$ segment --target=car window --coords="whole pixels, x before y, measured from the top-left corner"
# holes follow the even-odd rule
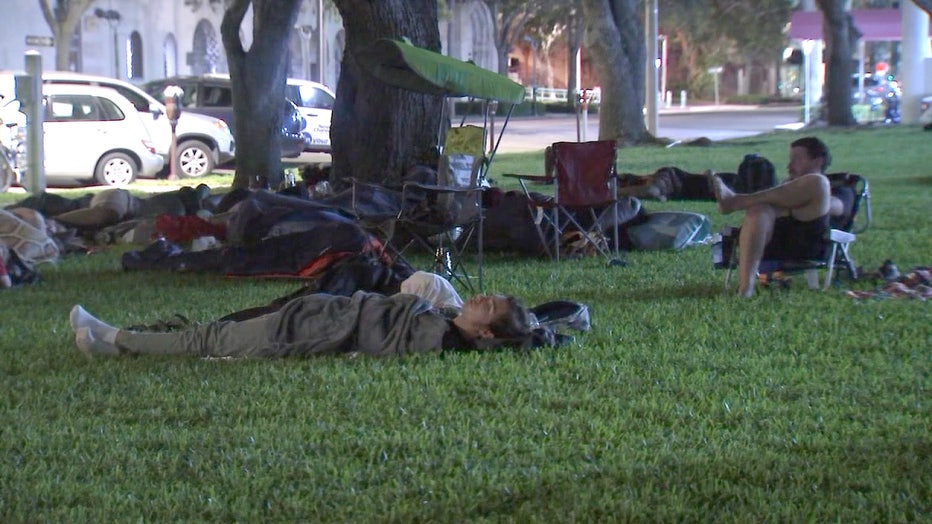
[[[115,121],[124,119],[125,115],[122,111],[114,102],[109,99],[101,97],[96,97],[100,111],[100,120],[109,121]]]
[[[232,90],[229,88],[218,86],[206,86],[204,89],[204,98],[201,104],[202,107],[227,107],[232,106]]]
[[[117,91],[121,95],[128,99],[136,109],[138,112],[148,112],[149,110],[150,100],[135,91],[124,86],[114,85],[110,86],[107,86]]]
[[[322,89],[309,85],[302,85],[298,86],[288,86],[288,98],[297,105],[303,107],[332,110],[334,103],[334,97]]]
[[[47,98],[45,120],[51,122],[80,121],[101,121],[122,120],[125,116],[118,106],[108,99],[87,95],[52,95]]]

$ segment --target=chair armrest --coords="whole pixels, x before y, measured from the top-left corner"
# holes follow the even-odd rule
[[[514,178],[523,181],[529,181],[538,184],[544,185],[549,184],[553,184],[554,180],[553,177],[549,177],[545,175],[514,174],[507,173],[502,175],[502,176],[510,178]]]
[[[853,242],[856,240],[856,236],[854,234],[837,229],[831,229],[828,234],[829,241],[841,243],[845,244]]]

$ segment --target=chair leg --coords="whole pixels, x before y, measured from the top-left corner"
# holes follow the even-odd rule
[[[825,281],[824,280],[823,290],[827,290],[831,285],[833,279],[834,273],[835,263],[838,245],[837,243],[833,242],[828,259],[827,258]]]
[[[561,230],[559,224],[559,208],[555,206],[552,210],[553,216],[554,242],[554,259],[556,262],[560,262],[560,240]]]
[[[849,274],[849,278],[852,280],[857,280],[858,276],[858,272],[856,266],[854,262],[850,257],[849,250],[849,244],[844,243],[840,245],[841,250],[840,257],[844,263]]]

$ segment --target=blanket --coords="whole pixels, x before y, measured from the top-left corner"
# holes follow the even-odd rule
[[[388,297],[360,291],[347,298],[316,294],[301,296],[285,304],[268,324],[269,340],[273,341],[271,350],[277,355],[303,355],[356,352],[374,356],[387,356],[440,350],[444,334],[450,329],[450,324],[444,317],[432,311],[430,303],[414,295],[399,294]]]
[[[926,300],[932,298],[932,266],[919,266],[906,273],[888,281],[873,290],[867,291],[849,290],[844,293],[851,298],[860,299],[872,298],[876,299],[887,298],[909,298],[921,300]]]

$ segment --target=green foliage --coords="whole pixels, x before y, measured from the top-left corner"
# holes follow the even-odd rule
[[[795,281],[789,290],[762,290],[756,298],[741,301],[722,290],[723,273],[712,269],[708,246],[673,252],[630,252],[627,267],[609,268],[598,258],[553,263],[498,254],[486,257],[487,290],[517,294],[530,304],[566,297],[589,304],[594,329],[569,346],[526,353],[452,353],[380,360],[342,357],[256,361],[138,358],[88,361],[74,350],[66,313],[75,302],[119,326],[150,322],[178,313],[201,322],[284,295],[298,287],[294,281],[230,279],[214,275],[120,271],[120,247],[39,267],[44,279],[36,285],[1,291],[0,368],[4,393],[0,421],[0,522],[238,521],[243,522],[441,522],[784,521],[897,522],[926,520],[932,508],[932,413],[928,408],[932,371],[929,303],[897,299],[856,301],[842,293],[851,284],[816,293]],[[871,270],[890,257],[903,269],[932,263],[927,206],[932,194],[926,156],[929,135],[915,125],[818,131],[832,149],[835,170],[855,171],[870,177],[875,223],[851,248],[856,260]],[[632,147],[619,151],[619,171],[644,174],[670,164],[695,172],[735,170],[743,154],[757,151],[783,166],[793,133],[776,133],[704,147]],[[544,162],[540,153],[497,156],[492,173],[539,172]],[[681,209],[707,213],[716,229],[741,217],[719,215],[711,202],[645,202],[648,210]],[[22,198],[21,193],[0,195],[4,205]]]

